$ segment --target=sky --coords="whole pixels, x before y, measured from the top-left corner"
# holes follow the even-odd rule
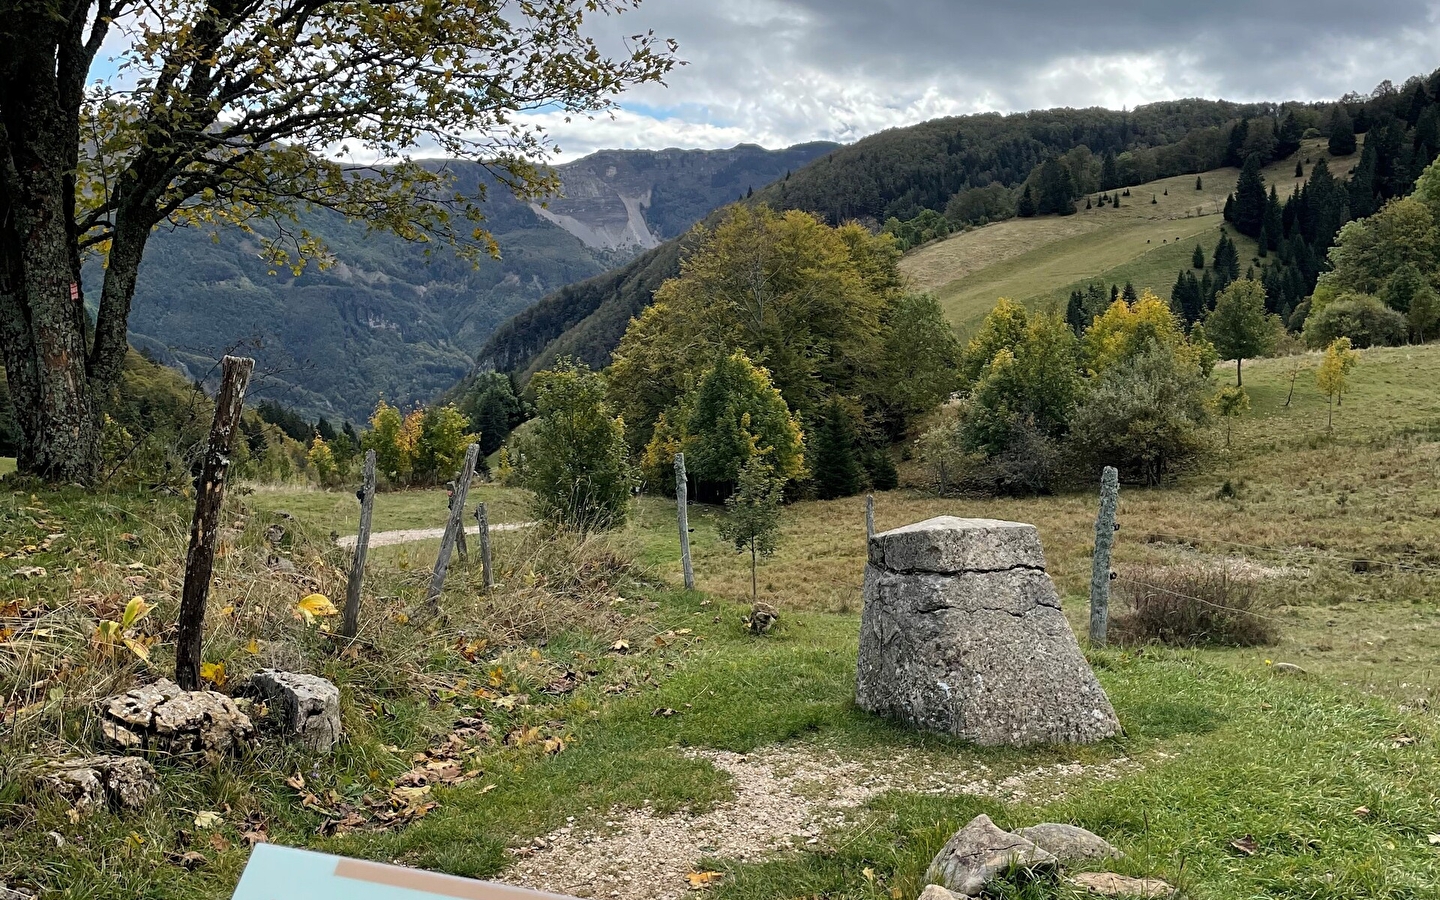
[[[1368,93],[1385,78],[1401,84],[1405,78],[1440,68],[1440,3],[1415,0],[1277,0],[1198,0],[1190,2],[1099,0],[993,0],[984,3],[937,0],[644,0],[638,10],[594,24],[597,36],[631,34],[645,27],[677,40],[686,65],[673,70],[665,87],[648,85],[623,94],[615,115],[566,123],[556,114],[534,114],[559,146],[563,162],[602,148],[725,148],[744,141],[774,148],[812,140],[852,141],[877,131],[942,116],[988,111],[1009,112],[1060,106],[1117,108],[1182,97],[1241,100],[1331,100],[1351,91]]]

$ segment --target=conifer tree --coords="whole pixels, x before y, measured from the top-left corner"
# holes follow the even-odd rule
[[[865,486],[865,475],[861,464],[859,442],[854,423],[843,402],[838,398],[832,398],[821,410],[822,419],[815,438],[811,459],[816,492],[818,499],[832,499],[858,494]]]
[[[1258,153],[1252,153],[1246,160],[1239,177],[1234,197],[1234,205],[1230,219],[1240,233],[1253,237],[1258,236],[1263,225],[1266,211],[1267,196],[1261,169],[1261,161]]]
[[[1199,191],[1203,190],[1203,181],[1202,176],[1197,175],[1196,179],[1195,188],[1198,192]]]
[[[1032,194],[1030,186],[1027,183],[1017,206],[1017,216],[1026,218],[1036,216],[1036,204]]]
[[[1348,114],[1343,106],[1337,105],[1332,115],[1329,135],[1328,150],[1332,156],[1346,156],[1354,153],[1357,145],[1353,124]]]
[[[1089,210],[1093,208],[1093,205],[1091,200],[1087,195],[1086,210]]]
[[[1303,162],[1297,158],[1295,170],[1295,178],[1302,178],[1304,175]]]
[[[1284,233],[1282,208],[1278,198],[1278,192],[1272,183],[1266,202],[1262,224],[1262,233],[1266,235],[1266,240],[1262,242],[1260,255],[1264,256],[1266,250],[1276,250]]]
[[[1120,200],[1120,195],[1116,194],[1113,198],[1113,208],[1120,208],[1121,205]]]
[[[1192,264],[1193,268],[1203,270],[1205,267],[1205,256],[1202,248],[1197,242],[1192,257]]]
[[[1101,189],[1107,192],[1119,187],[1119,177],[1116,157],[1113,151],[1107,151],[1102,160],[1101,177]]]
[[[1124,286],[1121,296],[1128,303],[1135,303],[1138,299],[1138,293],[1131,282],[1128,279]]]

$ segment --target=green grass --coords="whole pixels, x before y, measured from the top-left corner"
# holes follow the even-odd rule
[[[932,291],[963,338],[969,334],[1003,295],[1037,309],[1063,304],[1071,291],[1096,280],[1104,285],[1131,283],[1167,299],[1179,270],[1190,268],[1193,249],[1198,242],[1209,258],[1218,239],[1225,196],[1234,189],[1239,170],[1228,168],[1202,173],[1203,191],[1194,190],[1195,175],[1176,176],[1133,187],[1118,210],[1106,205],[1078,211],[1074,216],[1013,219],[961,233],[911,251],[900,264],[915,289]],[[1301,180],[1294,179],[1294,157],[1268,166],[1263,175],[1285,198]],[[1253,240],[1238,236],[1242,268],[1250,264],[1256,251]],[[1327,155],[1322,141],[1307,141],[1299,153],[1312,159]],[[1337,176],[1355,163],[1352,157],[1329,162]]]
[[[857,711],[852,700],[864,541],[861,499],[791,504],[778,554],[761,564],[760,595],[781,608],[778,631],[756,638],[740,626],[749,600],[748,564],[718,537],[716,509],[694,508],[692,543],[700,592],[679,591],[673,501],[641,497],[633,523],[575,557],[543,558],[544,534],[497,534],[501,590],[481,597],[473,565],[453,567],[443,603],[449,618],[429,624],[407,618],[428,580],[435,541],[373,552],[361,644],[351,655],[291,612],[302,591],[343,592],[344,560],[326,537],[354,527],[353,495],[285,487],[234,495],[225,520],[249,522],[238,547],[217,566],[205,660],[224,661],[237,678],[272,657],[337,680],[350,741],[323,761],[275,747],[214,767],[159,759],[164,799],[141,813],[100,813],[77,822],[27,787],[35,753],[63,743],[93,747],[93,700],[103,689],[166,672],[188,517],[187,501],[135,491],[0,489],[0,599],[47,619],[47,636],[25,645],[0,640],[0,692],[10,699],[0,723],[0,880],[46,888],[52,897],[226,898],[245,861],[244,822],[258,816],[272,841],[504,880],[512,849],[567,823],[603,831],[612,811],[648,808],[655,815],[714,810],[735,796],[730,776],[687,749],[749,752],[779,745],[891,762],[920,757],[933,772],[988,769],[991,779],[1058,763],[1125,766],[1121,778],[1072,777],[1058,798],[982,797],[899,788],[876,796],[812,846],[751,860],[694,858],[695,864],[725,872],[716,900],[907,898],[918,895],[929,859],[955,829],[981,811],[1008,827],[1048,820],[1076,822],[1109,838],[1129,855],[1120,871],[1168,878],[1199,900],[1246,898],[1401,900],[1440,896],[1438,732],[1430,712],[1440,700],[1440,442],[1440,346],[1364,351],[1331,435],[1312,371],[1299,374],[1288,406],[1291,368],[1314,357],[1247,361],[1243,374],[1254,407],[1204,469],[1163,490],[1122,487],[1116,567],[1233,559],[1289,570],[1261,584],[1282,639],[1272,647],[1183,651],[1152,648],[1089,653],[1126,734],[1094,747],[987,750],[900,728]],[[1096,499],[1087,491],[1030,499],[938,498],[900,490],[876,496],[881,529],[944,513],[1034,521],[1072,624],[1082,629]],[[322,806],[386,792],[419,751],[443,742],[459,715],[484,717],[497,738],[467,758],[482,773],[463,786],[434,789],[440,806],[407,828],[329,836],[324,815],[284,782],[298,770]],[[104,658],[87,645],[93,624],[137,591],[156,602],[153,663]],[[445,515],[443,490],[380,494],[376,528],[438,527]],[[265,569],[263,527],[283,509],[295,515],[286,552],[308,580],[277,578]],[[525,517],[524,492],[481,486],[498,522]],[[1002,888],[1007,900],[1073,900],[1061,885]],[[523,727],[566,741],[561,753],[498,739]],[[641,570],[621,577],[603,555],[609,545],[640,557]],[[540,688],[566,669],[581,677],[575,693],[550,697]],[[192,825],[196,810],[220,810],[219,844]],[[176,863],[176,854],[196,848],[206,862],[193,872]],[[1309,674],[1285,678],[1266,663],[1298,662]],[[1242,857],[1230,843],[1249,834],[1260,851]],[[45,566],[44,579],[11,578],[20,566]],[[510,710],[476,688],[520,699]],[[493,638],[469,660],[460,648]],[[631,652],[610,652],[619,635]]]
[[[244,486],[252,492],[246,495],[248,504],[258,510],[270,513],[284,511],[318,525],[327,527],[342,535],[353,534],[358,529],[359,507],[352,488],[327,490],[306,486],[270,486],[257,484]],[[376,494],[372,525],[374,531],[407,529],[444,528],[448,517],[447,492],[443,486],[436,488],[380,492]],[[486,483],[473,486],[468,497],[472,510],[475,502],[486,501],[490,522],[494,524],[530,521],[526,492]],[[474,524],[473,520],[467,520],[467,526]]]
[[[0,479],[16,470],[16,459],[12,457],[0,457]]]

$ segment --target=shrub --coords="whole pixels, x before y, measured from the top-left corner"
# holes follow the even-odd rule
[[[1195,462],[1206,449],[1205,427],[1209,421],[1207,402],[1210,391],[1209,379],[1167,345],[1155,344],[1147,351],[1102,372],[1071,418],[1070,449],[1078,461],[1090,469],[1113,464],[1128,478],[1155,485]]]
[[[1235,578],[1223,569],[1195,566],[1144,566],[1124,569],[1116,580],[1114,594],[1120,611],[1111,621],[1110,632],[1116,642],[1132,644],[1155,643],[1185,647],[1208,645],[1243,647],[1271,644],[1278,638],[1275,627],[1265,618],[1257,580]]]
[[[1405,341],[1409,328],[1406,318],[1400,313],[1388,308],[1372,295],[1346,293],[1309,313],[1304,322],[1304,335],[1307,345],[1313,348],[1327,347],[1340,336],[1349,338],[1353,347],[1362,349],[1373,346],[1397,346]]]

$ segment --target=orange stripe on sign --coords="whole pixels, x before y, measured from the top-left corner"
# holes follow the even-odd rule
[[[567,900],[558,896],[505,885],[483,882],[442,874],[351,859],[339,859],[333,873],[338,877],[464,900]]]

